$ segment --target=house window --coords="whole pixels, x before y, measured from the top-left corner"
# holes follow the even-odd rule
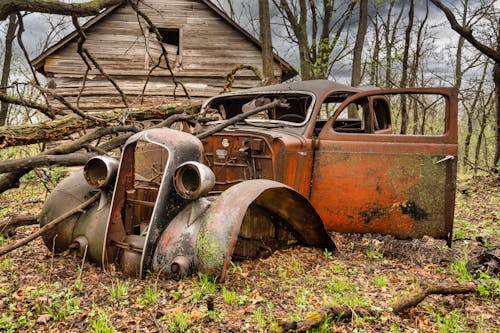
[[[173,45],[177,46],[177,53],[175,54],[180,54],[179,50],[180,48],[180,29],[172,28],[158,28],[158,32],[159,32],[162,38],[162,42],[165,44],[169,45]]]
[[[162,39],[161,46],[153,30],[149,28],[149,35],[147,39],[148,42],[145,69],[149,69],[153,67],[160,67],[165,68],[166,66],[165,60],[162,56],[162,47],[166,50],[169,64],[172,69],[176,68],[177,69],[181,67],[182,61],[181,38],[181,29],[177,28],[157,28],[158,31]]]

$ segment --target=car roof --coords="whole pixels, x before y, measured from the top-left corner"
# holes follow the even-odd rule
[[[248,89],[247,90],[226,94],[229,95],[236,95],[244,93],[261,93],[272,92],[295,91],[303,91],[311,93],[317,96],[317,97],[334,92],[342,92],[355,93],[379,88],[371,86],[354,87],[327,80],[308,80],[304,81],[291,82],[267,86]],[[225,95],[221,95],[220,97]]]

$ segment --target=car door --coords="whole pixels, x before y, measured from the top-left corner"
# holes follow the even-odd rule
[[[457,152],[457,91],[452,88],[410,88],[404,89],[363,91],[347,98],[338,108],[320,131],[316,146],[311,193],[311,201],[322,218],[327,229],[340,232],[389,234],[402,238],[417,238],[426,235],[447,240],[450,245],[452,235],[455,189]],[[400,134],[402,110],[406,110],[408,127],[406,134]],[[359,110],[359,119],[341,118],[350,109]]]

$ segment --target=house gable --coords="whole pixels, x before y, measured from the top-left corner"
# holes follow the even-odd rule
[[[230,21],[205,1],[191,0],[148,1],[141,9],[162,32],[171,32],[171,44],[166,45],[172,70],[178,81],[182,82],[192,98],[203,98],[217,94],[222,90],[225,76],[235,65],[244,64],[261,69],[261,53],[260,44],[234,26],[234,22]],[[142,19],[128,6],[120,6],[109,9],[87,23],[85,32],[87,37],[85,46],[107,74],[111,75],[129,98],[132,105],[143,104],[151,105],[161,103],[185,96],[182,88],[174,84],[169,71],[155,66],[161,53],[158,41]],[[33,64],[54,81],[57,93],[75,102],[82,85],[82,80],[87,68],[76,51],[78,39],[76,34],[68,36],[44,54],[34,60]],[[90,110],[123,106],[116,89],[93,68],[88,74],[85,86],[79,99],[79,108]],[[260,83],[252,71],[242,71],[237,74],[234,89],[257,87]],[[275,76],[281,78],[284,68],[286,73],[294,72],[288,64],[276,56],[275,69]],[[178,40],[172,44],[175,34],[178,33]]]

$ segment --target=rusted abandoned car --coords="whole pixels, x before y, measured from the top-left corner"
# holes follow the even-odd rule
[[[74,247],[101,265],[116,264],[127,274],[140,277],[151,271],[176,278],[200,271],[223,280],[232,258],[255,258],[296,243],[335,250],[335,245],[325,230],[354,233],[382,233],[404,238],[416,238],[426,235],[450,241],[452,236],[457,152],[457,91],[452,88],[416,88],[385,90],[367,87],[355,88],[323,80],[276,85],[217,96],[207,100],[199,117],[213,119],[197,127],[194,134],[167,129],[146,130],[131,137],[124,147],[120,161],[106,156],[91,158],[82,172],[69,176],[53,192],[44,206],[41,224],[45,224],[81,203],[98,190],[102,193],[99,202],[81,214],[73,215],[43,238],[47,246],[58,251]],[[407,134],[399,134],[404,126]]]

